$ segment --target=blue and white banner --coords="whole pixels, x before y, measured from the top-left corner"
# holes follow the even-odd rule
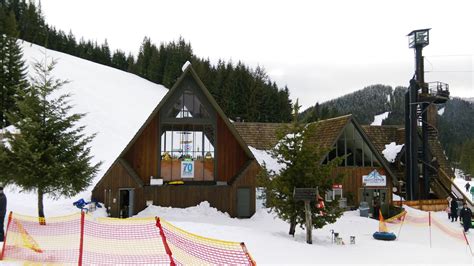
[[[367,175],[362,176],[362,181],[363,185],[365,182],[365,186],[374,186],[379,187],[386,186],[386,176],[384,175],[380,175],[377,170],[373,170],[372,172]]]
[[[194,178],[194,161],[181,161],[181,178]]]

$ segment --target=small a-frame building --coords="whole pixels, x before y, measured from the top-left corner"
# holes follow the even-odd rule
[[[381,206],[387,206],[391,204],[392,200],[392,193],[393,185],[397,183],[395,175],[391,169],[389,164],[372,142],[364,130],[354,118],[352,114],[316,122],[314,142],[320,149],[329,151],[317,163],[324,164],[337,157],[345,157],[344,161],[335,170],[334,175],[341,174],[345,176],[340,184],[334,184],[334,189],[326,194],[326,200],[333,200],[341,197],[347,200],[348,205],[357,207],[361,201],[367,201],[371,208],[375,198]],[[248,145],[260,150],[268,150],[275,146],[277,141],[276,132],[282,129],[282,124],[270,123],[234,123],[235,127]]]
[[[255,197],[256,176],[260,168],[253,155],[232,124],[201,81],[192,67],[189,64],[175,84],[164,97],[92,191],[92,197],[98,201],[103,202],[113,217],[129,217],[151,205],[178,207],[190,207],[206,201],[213,207],[234,217],[251,217],[255,212]]]

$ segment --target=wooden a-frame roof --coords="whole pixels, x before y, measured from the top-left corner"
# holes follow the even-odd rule
[[[117,158],[111,165],[104,175],[105,176],[109,173],[115,163],[120,162],[123,166],[123,158],[146,128],[150,123],[156,116],[162,107],[180,86],[184,79],[189,75],[193,78],[197,85],[216,112],[224,122],[246,154],[250,159],[255,159],[253,153],[249,150],[248,146],[244,141],[228,118],[198,76],[190,63],[177,80],[173,86],[161,100],[152,112],[147,119],[134,136]],[[126,169],[135,172],[130,166]],[[101,180],[95,185],[97,186],[103,181]],[[143,186],[143,183],[137,182],[141,186]],[[135,174],[132,176],[136,176],[136,173]]]
[[[352,115],[347,115],[338,117],[314,122],[316,124],[314,137],[314,143],[320,147],[320,148],[330,150],[336,143],[343,133],[346,126],[351,122],[367,144],[378,160],[391,176],[395,179],[397,178],[391,169],[389,164],[381,154],[381,149],[374,144],[360,124],[356,121]],[[247,144],[257,149],[264,150],[268,150],[274,147],[278,141],[276,134],[278,130],[283,130],[286,124],[270,123],[255,123],[235,122],[234,125],[237,130]],[[325,155],[321,159],[321,163],[324,159]],[[378,146],[380,142],[376,142]]]

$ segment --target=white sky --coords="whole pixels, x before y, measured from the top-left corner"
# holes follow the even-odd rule
[[[356,0],[309,1],[243,0],[235,1],[215,0],[172,0],[167,1],[147,0],[42,0],[41,4],[47,23],[67,32],[71,30],[76,36],[103,42],[106,38],[112,49],[119,49],[136,54],[144,37],[148,36],[157,44],[177,39],[181,36],[191,43],[194,53],[200,57],[208,58],[215,63],[219,58],[236,62],[240,60],[252,67],[263,66],[271,78],[281,87],[288,85],[293,100],[298,98],[304,109],[312,105],[361,89],[366,86],[379,83],[394,86],[407,85],[414,72],[414,53],[408,46],[407,34],[414,29],[431,28],[429,45],[424,50],[426,71],[456,71],[452,72],[432,72],[425,75],[426,81],[442,81],[449,84],[452,96],[474,97],[474,31],[473,1],[383,1]],[[464,55],[446,57],[441,55]]]

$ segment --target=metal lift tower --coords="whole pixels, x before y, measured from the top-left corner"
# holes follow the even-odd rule
[[[405,155],[406,173],[406,196],[407,200],[429,199],[430,195],[430,176],[435,168],[433,160],[429,150],[429,140],[430,132],[437,132],[436,125],[433,125],[428,122],[428,109],[431,104],[438,104],[446,102],[449,98],[449,88],[447,84],[439,82],[429,83],[425,83],[424,76],[424,65],[422,49],[429,44],[429,29],[415,30],[408,34],[409,40],[409,47],[415,49],[415,74],[410,81],[410,85],[405,95],[405,135],[406,151]],[[421,136],[418,128],[421,123]],[[421,140],[421,147],[418,141]]]

